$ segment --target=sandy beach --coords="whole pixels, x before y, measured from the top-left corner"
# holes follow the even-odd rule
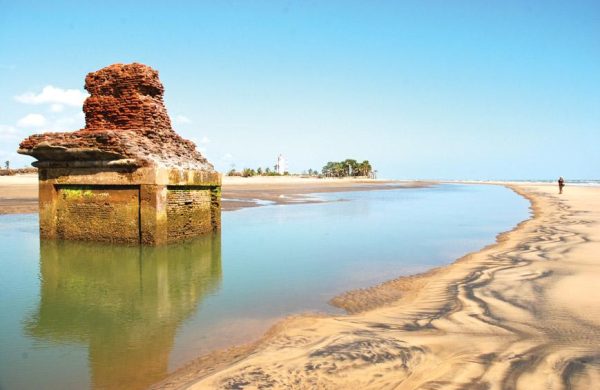
[[[536,183],[495,183],[507,186],[532,202],[532,217],[510,231],[499,235],[496,243],[459,259],[451,265],[434,269],[422,274],[391,280],[380,285],[348,292],[332,298],[331,303],[346,310],[349,314],[334,316],[300,315],[282,319],[258,341],[202,356],[153,387],[162,389],[249,388],[282,388],[465,389],[590,389],[600,383],[600,296],[596,289],[600,274],[598,255],[600,251],[600,187],[567,186],[564,194],[558,195],[555,185]],[[428,185],[424,183],[286,178],[225,178],[223,188],[224,210],[261,205],[256,200],[285,204],[315,202],[310,193],[368,190]],[[0,178],[0,213],[36,212],[37,207],[37,186],[35,174]]]
[[[426,186],[431,183],[425,182],[394,181],[362,179],[306,178],[294,176],[245,177],[223,177],[222,208],[225,212],[247,207],[255,207],[265,204],[298,204],[319,202],[320,200],[309,195],[316,193],[358,191],[365,191],[381,189],[413,188]],[[35,213],[38,209],[38,186],[36,173],[26,175],[0,176],[0,214],[29,213]]]
[[[38,209],[38,178],[37,174],[25,174],[27,175],[0,176],[0,214],[35,213]]]
[[[509,186],[532,202],[533,217],[511,231],[498,236],[497,242],[450,265],[415,276],[399,278],[371,288],[348,292],[331,300],[335,305],[346,308],[351,314],[342,316],[296,316],[281,321],[257,342],[204,356],[157,385],[156,388],[281,388],[466,389],[592,389],[600,382],[600,295],[596,288],[600,275],[598,256],[600,252],[600,189],[591,187],[568,187],[560,197],[553,185],[531,185],[520,183]]]

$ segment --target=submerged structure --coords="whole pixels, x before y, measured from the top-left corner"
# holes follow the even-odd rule
[[[83,106],[86,124],[84,129],[72,132],[39,134],[31,136],[21,142],[18,152],[35,157],[38,161],[31,164],[39,169],[39,212],[41,237],[78,240],[133,243],[153,245],[179,241],[220,229],[220,200],[221,176],[207,160],[197,151],[194,143],[179,136],[173,129],[163,101],[164,89],[155,70],[145,65],[135,63],[112,65],[86,75],[85,88],[90,94]]]

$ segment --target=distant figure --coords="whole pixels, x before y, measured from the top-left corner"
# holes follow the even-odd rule
[[[564,185],[565,186],[563,177],[559,177],[558,182],[559,190],[559,194],[562,194],[563,190]]]

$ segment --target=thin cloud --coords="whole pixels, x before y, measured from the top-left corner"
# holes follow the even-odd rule
[[[70,131],[75,131],[80,129],[85,126],[85,118],[83,112],[79,112],[75,114],[66,116],[64,115],[55,119],[48,124],[47,129],[49,131],[57,132]]]
[[[71,115],[64,115],[54,116],[50,115],[47,119],[44,115],[33,113],[25,116],[17,121],[17,126],[21,128],[25,128],[36,131],[49,131],[53,132],[72,131],[78,130],[84,127],[85,121],[82,111]]]
[[[8,134],[13,134],[18,132],[18,131],[15,127],[8,125],[4,125],[0,124],[0,133],[1,135]]]
[[[50,111],[55,113],[62,112],[64,109],[64,105],[62,104],[55,103],[50,105]]]
[[[5,160],[9,160],[13,159],[17,156],[15,152],[18,146],[19,141],[23,138],[19,133],[17,129],[13,126],[0,124],[0,156],[3,165]]]
[[[175,118],[175,122],[179,124],[188,124],[192,123],[192,120],[186,116],[182,115],[177,115]]]
[[[40,93],[28,92],[15,96],[15,100],[21,103],[37,105],[42,104],[53,104],[72,106],[81,106],[89,94],[77,89],[64,89],[52,86],[53,85],[46,85]]]
[[[0,124],[0,140],[5,141],[12,141],[16,140],[20,137],[18,133],[18,130],[13,126]]]
[[[25,116],[17,121],[17,126],[25,128],[30,127],[37,127],[44,126],[46,123],[46,119],[43,115],[39,114],[31,113]]]
[[[211,141],[205,136],[198,140],[197,138],[191,137],[190,140],[196,145],[196,149],[200,152],[204,154],[206,153],[207,149],[207,144]]]

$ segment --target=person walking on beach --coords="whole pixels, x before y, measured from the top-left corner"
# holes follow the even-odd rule
[[[559,177],[558,182],[559,190],[559,194],[562,194],[563,190],[564,185],[565,186],[563,177]]]

